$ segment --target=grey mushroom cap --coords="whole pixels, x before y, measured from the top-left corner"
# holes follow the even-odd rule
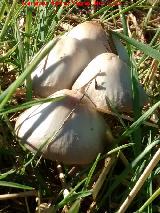
[[[105,31],[101,24],[97,22],[93,21],[87,21],[78,25],[71,30],[67,33],[65,34],[69,37],[75,38],[79,40],[84,44],[88,51],[91,57],[91,59],[93,59],[97,56],[102,53],[111,52],[109,53],[114,53],[118,55],[119,55],[120,59],[127,63],[129,66],[129,57],[127,52],[125,48],[118,37],[114,35],[112,31],[109,30]]]
[[[87,21],[85,22],[80,24],[75,27],[70,31],[67,33],[65,34],[69,37],[75,38],[81,41],[85,46],[89,52],[89,55],[90,53],[92,59],[98,55],[102,53],[108,52],[112,52],[113,50],[110,44],[110,41],[109,34],[106,33],[100,23],[99,23],[92,21]]]
[[[89,55],[88,52],[83,44],[78,40],[77,39],[64,36],[63,35],[60,39],[46,57],[44,58],[33,72],[32,75],[32,82],[33,90],[34,94],[40,97],[46,97],[61,89],[69,89],[73,86],[72,85],[81,72],[87,65],[91,60]]]
[[[56,160],[65,164],[88,164],[95,159],[98,153],[102,153],[105,148],[105,139],[106,125],[104,119],[96,111],[92,103],[80,93],[76,91],[66,90],[62,90],[49,97],[63,97],[62,100],[55,102],[51,102],[38,105],[32,107],[23,112],[18,118],[16,122],[15,128],[15,132],[22,142],[30,151],[35,152],[47,141],[50,140],[49,144],[42,148],[41,152],[45,158],[52,160]],[[74,111],[71,113],[72,109]]]
[[[74,84],[72,88],[74,90],[78,90],[86,94],[89,98],[95,105],[98,110],[104,112],[111,111],[112,106],[118,110],[122,112],[132,112],[132,86],[129,67],[116,55],[112,53],[104,53],[101,54],[91,61],[78,78]],[[147,102],[147,95],[142,87],[138,81],[138,86],[140,99],[140,103],[141,107]]]

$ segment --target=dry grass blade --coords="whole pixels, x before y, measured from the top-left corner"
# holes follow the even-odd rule
[[[9,194],[4,194],[0,195],[0,200],[15,199],[21,197],[36,196],[38,195],[37,191],[33,190],[35,191],[29,191],[17,193]]]
[[[116,154],[112,154],[112,155],[106,158],[105,160],[105,164],[103,169],[96,183],[93,188],[93,199],[95,200],[99,192],[100,191],[105,180],[107,175],[109,172],[117,157]]]
[[[158,163],[160,160],[160,148],[159,148],[148,165],[133,188],[125,200],[122,204],[117,212],[118,213],[125,213],[127,209],[139,191],[143,185],[146,180],[149,176],[154,168]]]

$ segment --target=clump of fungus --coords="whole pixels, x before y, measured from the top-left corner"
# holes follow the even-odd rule
[[[80,91],[85,93],[95,105],[97,109],[103,112],[107,112],[111,109],[111,105],[118,109],[119,111],[124,112],[132,112],[132,86],[129,68],[126,63],[125,63],[116,55],[112,53],[103,53],[98,56],[91,61],[81,74],[73,85],[72,89],[76,90],[80,90]],[[140,105],[141,107],[147,102],[147,97],[141,85],[137,81],[139,90],[140,100]]]
[[[98,153],[102,153],[109,144],[106,143],[106,132],[111,132],[103,118],[98,111],[105,112],[109,112],[113,106],[121,112],[132,112],[132,87],[129,66],[129,59],[126,51],[119,39],[105,32],[101,24],[90,21],[79,24],[61,38],[32,74],[33,84],[33,90],[36,95],[41,97],[62,98],[58,101],[45,103],[34,106],[28,109],[21,114],[16,121],[15,130],[18,137],[29,150],[33,152],[39,151],[45,158],[52,160],[56,160],[65,164],[80,164],[82,165],[91,163],[96,157]],[[147,97],[139,82],[137,82],[138,86],[141,108],[146,103]]]
[[[43,104],[34,106],[22,113],[17,120],[15,127],[16,134],[30,151],[35,152],[43,146],[47,140],[49,144],[44,146],[41,151],[44,157],[51,160],[56,160],[63,163],[68,164],[87,164],[94,160],[98,153],[103,153],[105,146],[105,137],[106,125],[104,119],[96,111],[92,103],[85,97],[80,93],[75,91],[67,90],[63,90],[57,92],[51,96],[52,98],[63,97],[61,101],[45,103]]]
[[[64,36],[63,35],[60,39],[49,53],[41,62],[32,74],[33,90],[35,95],[42,97],[46,97],[61,89],[69,89],[73,86],[72,85],[78,76],[85,67],[90,61],[90,57],[85,47],[79,40],[72,38]]]

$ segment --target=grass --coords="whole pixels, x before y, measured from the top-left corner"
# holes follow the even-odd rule
[[[160,206],[158,200],[160,189],[159,177],[160,173],[159,154],[156,162],[154,159],[155,153],[159,151],[160,137],[159,121],[160,113],[160,48],[159,44],[160,40],[159,19],[159,2],[154,0],[153,2],[141,0],[137,1],[122,1],[122,5],[113,7],[106,6],[97,8],[91,15],[90,11],[91,7],[78,8],[74,3],[67,6],[54,6],[50,4],[46,6],[22,6],[20,1],[12,1],[2,0],[0,3],[0,73],[1,77],[0,100],[0,192],[0,210],[3,212],[25,212],[30,213],[35,212],[36,207],[40,210],[42,204],[47,203],[48,212],[62,212],[62,209],[67,209],[68,212],[126,212],[136,212],[155,213],[159,212]],[[125,45],[130,57],[130,62],[134,105],[133,122],[121,118],[121,115],[114,116],[110,115],[104,115],[106,121],[112,130],[116,146],[105,155],[101,156],[99,155],[94,163],[84,168],[77,168],[77,172],[73,175],[71,175],[72,168],[68,166],[63,166],[63,170],[65,174],[65,184],[60,181],[56,163],[37,157],[30,153],[20,144],[15,135],[14,130],[15,120],[23,110],[37,104],[52,100],[48,98],[44,99],[35,99],[32,93],[32,84],[30,76],[37,65],[53,47],[57,41],[56,36],[61,35],[65,32],[62,24],[69,24],[75,26],[83,20],[99,20],[103,23],[105,28],[109,26],[112,30],[119,29],[119,31],[114,31],[114,35],[120,38]],[[136,81],[137,77],[142,82],[145,89],[150,98],[150,105],[141,111],[138,106],[139,99],[136,87]],[[104,158],[110,160],[114,159],[110,165],[110,170],[106,172],[104,164]],[[155,127],[150,120],[153,116],[159,118]],[[133,201],[128,204],[127,197],[134,192]],[[64,199],[63,194],[65,187],[69,190],[69,193]],[[148,166],[152,160],[155,164],[151,170],[148,170]],[[140,192],[134,190],[140,181],[141,187]],[[148,172],[142,182],[141,179],[146,170]],[[125,202],[127,202],[127,211],[123,207]],[[141,30],[141,34],[137,33],[138,25]],[[125,161],[120,157],[122,152],[125,157]],[[146,125],[145,121],[151,122],[151,125]]]

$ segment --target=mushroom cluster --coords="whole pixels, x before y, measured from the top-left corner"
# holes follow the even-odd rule
[[[98,111],[106,112],[111,111],[110,102],[121,112],[128,112],[132,111],[132,92],[129,65],[128,67],[129,59],[126,50],[119,40],[106,33],[101,24],[92,21],[88,21],[78,25],[69,32],[63,35],[54,47],[38,66],[32,73],[33,91],[39,97],[49,97],[54,98],[61,97],[61,99],[55,102],[50,102],[37,105],[30,108],[23,112],[17,119],[15,127],[15,132],[22,142],[30,151],[35,152],[39,151],[45,158],[52,160],[56,160],[65,164],[89,164],[95,159],[98,153],[103,153],[106,148],[111,144],[106,144],[106,132],[109,129],[103,117]],[[138,81],[141,104],[142,108],[148,98]]]

